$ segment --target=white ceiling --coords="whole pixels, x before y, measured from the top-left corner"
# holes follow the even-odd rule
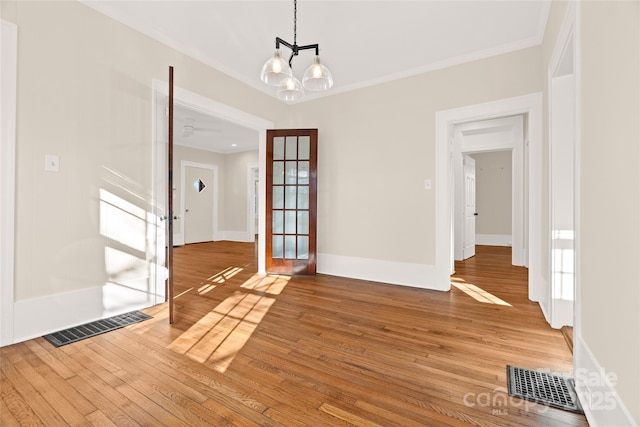
[[[252,150],[258,150],[258,132],[252,129],[246,128],[237,124],[193,110],[180,105],[174,105],[174,144],[226,154],[236,152]],[[185,126],[192,126],[193,132],[185,132]]]
[[[307,92],[306,100],[347,91],[465,62],[540,44],[544,33],[550,2],[545,0],[524,1],[520,0],[373,1],[299,0],[297,7],[297,45],[319,44],[321,61],[332,71],[335,84],[330,91],[318,93]],[[208,0],[137,0],[80,0],[85,4],[172,47],[184,52],[249,85],[274,96],[275,88],[263,84],[259,78],[261,67],[274,51],[276,35],[293,44],[293,0],[226,1]],[[294,74],[299,78],[313,59],[313,50],[301,52],[293,61]],[[288,58],[290,51],[284,45],[281,50],[284,57]]]

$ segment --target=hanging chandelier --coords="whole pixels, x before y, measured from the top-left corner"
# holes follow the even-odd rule
[[[330,89],[333,84],[333,79],[327,67],[320,63],[319,54],[319,45],[315,44],[300,46],[297,45],[297,0],[294,0],[294,37],[293,44],[287,42],[279,37],[276,37],[275,44],[276,49],[274,55],[263,65],[261,73],[261,80],[266,84],[278,87],[277,94],[279,99],[289,102],[300,100],[304,95],[304,89],[312,91],[321,91]],[[301,50],[315,49],[315,58],[313,64],[306,69],[301,82],[293,75],[292,68],[292,61],[293,57],[298,55]],[[280,47],[281,43],[292,51],[287,64],[280,54]]]

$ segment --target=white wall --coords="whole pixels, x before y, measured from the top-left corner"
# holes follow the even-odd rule
[[[174,221],[174,244],[179,245],[184,244],[184,229],[186,217],[185,212],[182,211],[182,195],[183,191],[182,172],[182,162],[193,162],[215,166],[218,170],[217,178],[218,182],[214,189],[218,193],[216,199],[220,206],[224,200],[226,192],[224,175],[225,155],[209,151],[201,150],[179,145],[174,145],[173,178],[175,191],[173,193],[174,216],[178,216],[178,220]],[[216,210],[217,224],[218,228],[214,230],[214,234],[220,230],[224,230],[224,209],[219,206],[213,206]]]
[[[638,171],[640,132],[640,15],[639,2],[580,2],[577,6],[577,38],[578,54],[576,61],[578,80],[578,171],[579,204],[577,251],[577,300],[575,308],[574,373],[589,423],[593,426],[640,425],[640,419],[640,262],[640,228],[638,218],[640,178]],[[568,7],[567,1],[553,1],[542,47],[542,70],[547,88],[547,71]],[[545,143],[543,157],[543,177],[548,177],[550,172],[549,162],[548,127],[545,119]],[[551,230],[548,221],[543,227],[544,248],[547,260]],[[549,184],[546,180],[542,211],[548,213]],[[550,266],[545,263],[540,274],[547,274]]]
[[[14,335],[9,341],[18,341],[155,302],[149,271],[153,267],[153,248],[145,242],[151,225],[147,221],[152,208],[152,79],[167,81],[169,64],[175,66],[177,86],[275,123],[281,122],[289,107],[205,65],[106,17],[78,2],[56,1],[31,2],[3,1],[0,5],[3,18],[17,24],[19,35],[18,53],[16,194],[15,301]],[[44,161],[46,154],[59,155],[60,172],[45,172]],[[118,292],[127,290],[127,296],[120,300]]]
[[[383,267],[388,281],[419,286],[433,286],[433,268],[435,261],[435,194],[444,183],[435,182],[435,113],[442,110],[538,92],[542,90],[539,68],[540,48],[530,48],[503,55],[297,105],[292,111],[290,127],[319,127],[318,216],[318,270],[332,274],[345,273],[375,280],[382,276],[367,275],[367,269],[373,270],[377,262],[382,260],[391,263]],[[425,190],[424,179],[432,179],[433,190]],[[346,269],[344,265],[358,263],[359,269]],[[330,254],[331,258],[324,258],[323,254]]]
[[[224,229],[229,240],[252,241],[255,237],[249,234],[248,213],[247,215],[248,203],[248,173],[247,168],[249,164],[258,164],[258,151],[248,151],[244,152],[227,154],[225,157],[225,191],[224,206],[225,214]]]
[[[187,218],[181,208],[183,184],[181,180],[181,165],[183,161],[200,163],[214,166],[218,169],[217,198],[218,203],[215,207],[217,218],[217,227],[214,231],[214,240],[225,240],[246,242],[254,241],[255,237],[249,233],[247,206],[248,197],[247,170],[248,165],[258,163],[258,151],[256,150],[225,154],[183,146],[175,145],[174,151],[174,213],[180,217],[174,224],[174,233],[177,244],[184,244],[184,225]]]
[[[581,218],[580,302],[582,326],[581,340],[589,354],[576,355],[576,368],[589,367],[591,361],[617,377],[609,390],[617,394],[637,425],[640,424],[640,265],[640,170],[637,165],[640,157],[640,2],[583,2],[580,11],[580,122],[581,154],[580,158]],[[595,407],[594,418],[602,416]]]

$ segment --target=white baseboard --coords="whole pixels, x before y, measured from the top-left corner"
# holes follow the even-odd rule
[[[476,234],[476,245],[499,246],[503,246],[512,247],[512,235],[480,234]]]
[[[137,290],[131,287],[108,283],[101,287],[89,288],[76,291],[62,293],[31,299],[14,302],[14,343],[20,342],[35,338],[54,332],[131,311],[148,307],[164,301],[164,295],[155,295]]]
[[[624,374],[608,372],[601,366],[583,339],[576,334],[574,338],[574,376],[576,383],[576,390],[590,426],[594,427],[633,426],[638,426],[621,400],[615,388],[615,376]]]
[[[431,265],[396,262],[373,259],[350,257],[327,254],[317,254],[317,269],[318,273],[386,283],[427,289],[444,290],[435,286],[435,268]]]
[[[248,232],[234,231],[217,231],[214,236],[214,241],[223,241],[246,242],[255,242],[255,236]]]
[[[553,327],[551,321],[550,313],[549,311],[549,307],[543,302],[539,302],[539,307],[540,305],[541,310],[546,321],[549,325],[549,326]],[[559,328],[554,328],[557,329]]]

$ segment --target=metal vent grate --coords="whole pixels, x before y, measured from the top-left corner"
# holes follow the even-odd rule
[[[507,365],[507,371],[508,391],[509,395],[536,402],[541,404],[558,408],[582,414],[584,413],[577,397],[572,379],[553,375],[543,372],[529,370]]]
[[[65,345],[108,332],[136,323],[152,318],[153,317],[139,311],[134,311],[127,313],[96,321],[50,334],[43,337],[56,347]]]

